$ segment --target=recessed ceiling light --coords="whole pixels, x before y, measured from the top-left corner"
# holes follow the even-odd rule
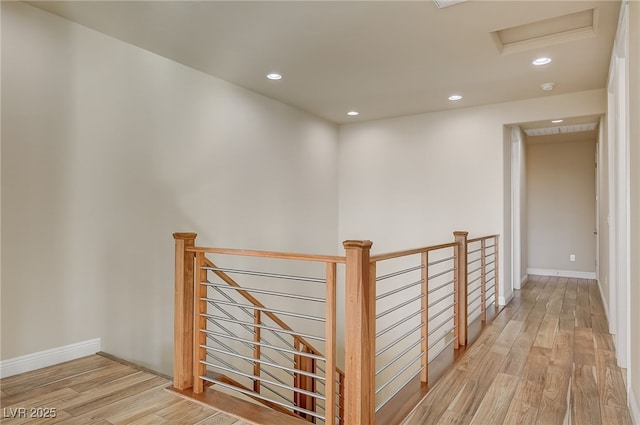
[[[271,80],[278,80],[282,79],[282,75],[278,73],[270,73],[266,75],[267,78]]]
[[[545,83],[540,86],[542,90],[546,91],[550,91],[554,89],[555,87],[555,83],[551,82],[547,83]]]
[[[557,120],[553,120],[550,122],[555,123],[562,123],[563,121],[563,119],[555,119]]]
[[[533,65],[538,66],[545,65],[551,62],[552,60],[551,58],[545,57],[541,57],[536,59],[532,62]]]
[[[451,101],[457,101],[462,99],[462,96],[460,95],[452,95],[447,98]]]
[[[347,115],[351,116],[355,116],[359,115],[359,112],[355,111],[351,111],[347,112]]]

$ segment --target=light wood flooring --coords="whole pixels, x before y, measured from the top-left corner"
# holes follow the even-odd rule
[[[0,381],[0,403],[2,410],[0,421],[3,425],[34,424],[52,424],[97,425],[118,424],[143,425],[179,424],[190,425],[249,425],[248,423],[218,412],[210,408],[185,399],[165,390],[170,383],[169,379],[100,355],[94,355],[85,358],[6,378]],[[54,408],[56,418],[37,418],[31,417],[51,413]]]
[[[614,346],[607,324],[597,284],[594,280],[541,277],[531,277],[521,291],[517,291],[513,301],[506,307],[437,383],[402,424],[409,425],[449,424],[478,425],[530,425],[581,424],[632,425],[627,405],[623,370],[616,366]]]

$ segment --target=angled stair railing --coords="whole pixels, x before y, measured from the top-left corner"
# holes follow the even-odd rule
[[[174,390],[188,390],[194,399],[210,390],[206,387],[225,388],[270,408],[280,417],[244,417],[257,423],[285,425],[305,423],[351,425],[399,424],[427,391],[442,370],[442,360],[451,358],[473,340],[474,329],[478,331],[498,312],[499,277],[499,234],[469,239],[466,232],[454,232],[454,242],[371,256],[371,241],[344,241],[345,256],[322,256],[260,251],[196,247],[194,233],[175,233],[176,252]],[[339,324],[344,333],[344,349],[337,353],[337,277],[344,278],[344,293],[338,294],[344,302],[344,321]],[[344,358],[345,372],[337,368],[337,354]],[[224,407],[211,401],[212,406],[224,411]],[[225,256],[223,268],[217,260]],[[275,260],[283,260],[274,271]],[[216,255],[215,262],[204,255]]]
[[[344,373],[336,366],[336,291],[337,265],[344,262],[344,257],[314,256],[268,252],[195,247],[195,234],[176,234],[176,299],[182,298],[181,305],[176,300],[176,342],[175,361],[174,388],[181,390],[192,388],[194,394],[200,394],[209,386],[221,387],[240,394],[280,412],[313,423],[342,423],[344,384]],[[260,267],[246,267],[241,268],[221,267],[204,254],[237,258],[294,260],[298,262],[324,263],[324,276],[319,278],[303,276],[299,274],[262,271]],[[293,306],[283,306],[282,300],[294,301]],[[283,285],[284,280],[293,282],[294,287]],[[190,325],[193,329],[190,335],[183,335]],[[182,360],[190,355],[193,359],[191,364]],[[236,275],[242,275],[243,285],[239,283]],[[261,267],[273,267],[263,262]],[[187,292],[179,298],[178,292]],[[295,323],[295,329],[286,322]],[[192,309],[187,305],[191,298]],[[189,324],[190,314],[194,320]]]

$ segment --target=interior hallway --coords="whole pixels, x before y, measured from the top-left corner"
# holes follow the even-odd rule
[[[592,280],[548,277],[531,277],[521,291],[517,291],[513,300],[484,331],[477,340],[446,375],[440,380],[406,420],[405,425],[451,424],[504,425],[604,424],[611,425],[632,425],[627,404],[623,370],[616,366],[613,338],[608,332],[608,327],[596,281]]]

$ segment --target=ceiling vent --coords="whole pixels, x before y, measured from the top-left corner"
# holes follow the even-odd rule
[[[524,131],[527,136],[542,136],[573,133],[591,131],[595,130],[597,126],[597,123],[586,123],[582,124],[570,125],[564,126],[560,126],[541,128],[528,129]]]
[[[589,9],[583,11],[504,29],[491,33],[495,43],[502,54],[514,53],[595,36],[597,24],[597,9]]]
[[[466,1],[468,0],[434,0],[434,2],[438,8],[443,8],[455,5]]]

